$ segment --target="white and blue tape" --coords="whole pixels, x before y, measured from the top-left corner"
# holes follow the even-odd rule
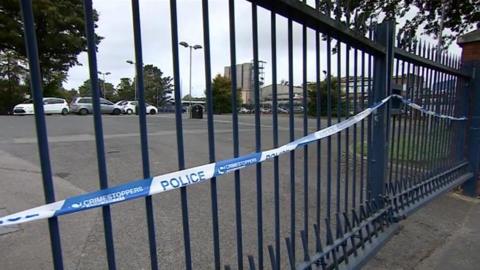
[[[394,94],[394,95],[391,96],[393,97],[401,99],[403,103],[409,106],[414,109],[418,110],[425,114],[444,119],[447,119],[456,121],[460,121],[467,120],[467,118],[465,117],[455,117],[447,115],[437,113],[433,111],[428,110],[417,104],[399,95]]]
[[[426,110],[422,107],[403,98],[397,95],[392,95],[384,99],[379,103],[363,111],[356,115],[336,124],[315,132],[284,145],[274,149],[250,154],[235,158],[216,162],[166,174],[145,179],[133,181],[125,184],[85,194],[72,197],[59,201],[23,211],[0,218],[0,226],[10,225],[68,214],[93,208],[156,194],[186,186],[203,182],[214,177],[223,175],[262,162],[291,151],[302,146],[332,135],[337,133],[350,127],[364,119],[384,104],[393,97],[399,98],[407,105],[424,113],[438,117],[454,120],[464,120],[467,118],[458,118],[439,114]]]

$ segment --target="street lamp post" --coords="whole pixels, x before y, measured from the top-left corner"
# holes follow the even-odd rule
[[[189,110],[191,113],[191,104],[192,100],[191,85],[192,67],[192,50],[202,49],[202,46],[197,44],[192,46],[187,43],[188,42],[183,41],[179,43],[182,46],[190,49],[189,54],[190,52],[189,59]]]
[[[135,84],[134,99],[136,102],[137,98],[137,87],[135,82]],[[133,65],[136,63],[131,60],[126,60],[126,63]],[[139,78],[136,78],[136,74],[135,77],[135,79],[137,79]]]
[[[103,98],[107,99],[105,98],[107,98],[106,95],[105,80],[105,76],[107,76],[111,74],[110,72],[104,72],[98,71],[98,74],[102,75],[103,79],[102,85],[103,91]]]

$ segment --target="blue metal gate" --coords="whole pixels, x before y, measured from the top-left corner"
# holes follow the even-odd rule
[[[361,266],[398,229],[400,221],[433,198],[460,185],[474,176],[464,156],[467,107],[466,84],[471,77],[462,71],[459,59],[424,43],[411,44],[404,48],[396,47],[395,22],[388,21],[374,27],[366,37],[321,13],[318,6],[312,7],[300,1],[286,0],[251,0],[255,146],[252,154],[240,155],[239,116],[235,108],[231,114],[233,159],[217,161],[216,157],[214,117],[212,103],[212,86],[208,0],[202,0],[203,36],[208,133],[208,160],[204,165],[187,169],[184,154],[178,42],[177,4],[175,0],[170,0],[171,39],[175,94],[175,117],[179,172],[151,177],[143,80],[137,80],[141,148],[144,179],[109,188],[108,182],[101,114],[92,1],[84,0],[90,78],[91,82],[100,191],[65,200],[60,206],[44,211],[15,214],[0,220],[4,224],[48,217],[54,269],[63,269],[61,236],[57,216],[101,206],[108,269],[116,269],[114,237],[110,205],[116,202],[139,198],[145,199],[149,254],[151,270],[162,267],[164,254],[159,251],[156,222],[163,217],[154,214],[153,194],[178,189],[182,216],[183,261],[166,267],[194,268],[195,258],[192,254],[192,230],[211,230],[212,239],[209,265],[195,265],[195,268],[285,268],[305,269],[315,267],[324,269],[353,268]],[[46,204],[55,203],[45,120],[42,103],[42,88],[31,0],[20,0],[29,62],[32,94],[34,101],[38,143]],[[270,11],[272,97],[271,104],[271,117],[262,116],[259,77],[258,8]],[[287,22],[288,87],[288,142],[280,143],[278,94],[277,61],[277,39],[278,21]],[[191,228],[189,218],[188,185],[206,181],[210,187],[211,228]],[[226,224],[220,219],[217,182],[233,172],[235,245],[222,244],[221,235]],[[236,93],[238,88],[236,47],[235,0],[229,0],[229,25],[232,108],[239,107]],[[142,40],[138,0],[132,0],[136,77],[143,78]],[[255,165],[255,209],[242,208],[242,169]],[[293,27],[302,27],[302,67],[294,66]],[[294,99],[294,68],[302,71],[302,112],[296,114]],[[315,59],[315,78],[308,77],[307,59]],[[313,35],[315,39],[314,54],[308,52],[307,35]],[[273,161],[273,177],[265,177],[265,170],[270,169],[269,160]],[[261,124],[271,124],[267,139]],[[301,134],[295,132],[296,119],[301,122]],[[321,95],[322,87],[326,87],[326,95]],[[256,243],[250,249],[252,236]]]

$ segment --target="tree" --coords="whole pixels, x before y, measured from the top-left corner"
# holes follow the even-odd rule
[[[340,98],[340,111],[343,117],[345,116],[346,108],[346,103],[342,97],[343,93],[338,94],[338,77],[331,77],[330,84],[330,92],[331,112],[332,116],[337,116],[337,111],[339,100]],[[315,83],[312,83],[307,86],[308,90],[308,114],[314,116],[316,115],[317,111],[317,88]],[[320,82],[320,115],[326,116],[328,112],[327,110],[328,106],[328,83],[326,79]]]
[[[79,63],[77,59],[78,54],[86,50],[86,43],[84,19],[84,15],[82,1],[72,0],[57,0],[55,1],[45,0],[32,1],[38,46],[38,51],[44,94],[46,96],[56,95],[66,77],[69,68]],[[0,3],[0,54],[12,54],[16,56],[16,61],[25,61],[26,57],[26,53],[23,34],[23,24],[20,10],[20,6],[17,0],[2,0]],[[94,10],[94,22],[98,21],[98,14]],[[96,35],[96,42],[99,43],[102,38]]]
[[[188,94],[186,95],[181,99],[184,101],[191,101],[189,100],[196,101],[204,101],[207,99],[204,97],[195,97],[191,96]]]
[[[114,96],[115,90],[113,84],[106,82],[105,83],[102,79],[98,79],[98,86],[100,91],[100,95],[105,98],[112,97]],[[84,81],[84,82],[78,89],[80,96],[92,96],[91,86],[91,82],[90,79],[88,79]]]
[[[117,86],[116,91],[118,101],[119,100],[134,100],[135,96],[135,87],[131,79],[129,78],[122,78],[121,77],[120,82]]]
[[[232,113],[231,94],[231,82],[228,78],[221,75],[217,74],[215,78],[213,79],[212,84],[212,97],[213,113],[217,114],[226,113]],[[237,91],[237,104],[239,107],[242,103],[240,92],[241,91]]]
[[[13,107],[24,99],[28,89],[27,85],[26,87],[27,73],[25,67],[25,63],[18,61],[18,57],[12,52],[0,52],[0,114],[5,114],[12,111]]]
[[[480,4],[478,0],[463,1],[453,0],[391,0],[387,1],[381,0],[369,0],[357,1],[352,0],[338,1],[324,0],[319,2],[320,11],[327,14],[332,15],[352,28],[364,34],[374,25],[380,23],[385,20],[403,18],[407,13],[413,9],[418,9],[413,18],[406,21],[399,31],[399,47],[409,47],[411,43],[416,41],[416,35],[419,34],[433,35],[439,41],[443,47],[447,46],[459,36],[471,30],[480,23],[480,9],[477,8]]]
[[[162,105],[167,98],[166,95],[173,91],[173,81],[172,77],[168,76],[164,77],[162,71],[157,67],[153,65],[149,64],[144,66],[144,86],[145,100],[150,103],[156,105],[157,107]]]

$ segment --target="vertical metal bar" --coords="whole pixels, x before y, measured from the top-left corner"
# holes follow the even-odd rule
[[[341,144],[342,132],[337,132],[337,150],[336,183],[336,216],[338,219],[338,213],[341,212],[340,200],[341,194]],[[336,44],[337,62],[337,106],[336,110],[337,118],[337,123],[341,122],[342,105],[341,96],[341,43],[338,39]],[[338,237],[340,232],[337,230],[335,235]],[[340,222],[337,218],[336,223]],[[336,226],[337,229],[340,227]]]
[[[316,96],[316,126],[317,130],[321,130],[321,98],[320,75],[321,70],[320,65],[320,33],[317,29],[315,34],[316,70],[316,82],[315,86]],[[319,227],[321,223],[321,191],[322,193],[321,184],[321,140],[317,140],[317,151],[316,162],[317,166],[316,171],[316,183],[317,187],[316,198],[316,223]],[[320,1],[316,0],[316,9],[319,10]],[[316,247],[317,252],[321,251],[318,244]]]
[[[302,31],[302,64],[303,62],[302,71],[302,83],[303,97],[302,101],[303,111],[303,135],[306,136],[308,135],[308,118],[307,111],[308,113],[307,100],[308,96],[307,87],[307,27],[303,24]],[[304,228],[303,228],[305,239],[305,249],[308,250],[309,225],[308,212],[308,203],[309,199],[308,194],[308,187],[309,189],[308,180],[309,175],[308,172],[308,145],[304,145],[303,150],[304,158],[304,162],[303,166],[304,174]],[[304,260],[308,260],[308,255],[306,252],[305,255]],[[304,0],[303,2],[305,5],[306,1]]]
[[[439,151],[441,161],[440,168],[443,169],[447,169],[447,152],[448,148],[447,147],[446,142],[448,138],[449,131],[448,126],[449,120],[445,119],[441,119],[440,126],[441,132],[440,136]],[[443,72],[442,77],[442,82],[440,90],[440,96],[441,94],[440,101],[441,99],[440,106],[440,113],[447,115],[451,115],[449,113],[448,101],[449,95],[448,89],[449,83],[448,78],[449,80],[449,75]],[[445,64],[445,54],[443,54],[443,64]]]
[[[93,119],[94,117],[95,136],[100,187],[102,189],[108,188],[107,170],[105,156],[105,150],[103,136],[103,132],[100,102],[100,93],[98,83],[98,76],[96,52],[96,41],[94,29],[93,12],[91,0],[84,0],[84,10],[85,16],[89,66],[89,71],[92,93]],[[116,269],[111,217],[110,205],[102,206],[102,210],[104,226],[108,265],[109,269]]]
[[[235,11],[234,0],[229,0],[229,22],[230,56],[231,66],[230,71],[231,78],[232,108],[237,108],[237,81],[236,58],[235,24]],[[235,204],[237,251],[237,261],[238,269],[243,269],[243,244],[242,233],[241,196],[240,175],[240,171],[234,171],[235,193]],[[239,146],[238,123],[238,114],[236,109],[232,109],[233,147],[234,157],[239,157]]]
[[[288,73],[289,83],[288,87],[289,97],[289,136],[291,142],[295,139],[294,130],[294,121],[293,98],[293,29],[293,25],[292,19],[288,18]],[[290,211],[291,227],[290,229],[291,247],[293,251],[292,258],[292,265],[295,265],[295,229],[295,187],[295,151],[291,151],[290,155]]]
[[[352,185],[352,208],[354,211],[356,207],[357,181],[357,157],[358,135],[358,126],[356,123],[353,127],[353,158],[352,162],[353,166]],[[354,98],[353,107],[354,107],[353,112],[355,116],[358,112],[358,88],[357,90],[358,84],[358,50],[356,47],[354,50],[354,87],[353,85],[354,91],[354,95],[353,100]]]
[[[182,115],[182,103],[180,85],[179,57],[178,50],[178,33],[176,0],[170,0],[171,31],[173,66],[174,78],[175,110],[176,127],[177,147],[179,169],[182,170],[185,168],[183,132]],[[188,212],[187,191],[186,187],[181,187],[180,192],[182,211],[182,218],[184,242],[185,258],[185,265],[186,269],[192,269],[190,240],[189,217]]]
[[[370,200],[370,194],[368,180],[370,177],[371,171],[369,163],[370,160],[368,154],[372,152],[372,145],[371,143],[372,139],[372,135],[373,115],[370,115],[367,120],[367,152],[366,173],[366,181],[365,196],[364,195],[365,201]],[[368,106],[372,106],[374,102],[373,97],[373,87],[372,82],[373,84],[372,69],[372,57],[371,53],[368,56],[368,61],[367,65],[368,69],[368,85],[367,92],[368,102]],[[370,27],[369,32],[369,40],[376,40],[373,36],[373,31],[377,26],[373,27]],[[363,191],[362,194],[363,197]]]
[[[426,177],[429,177],[431,174],[431,163],[432,165],[431,156],[431,151],[430,147],[432,142],[431,134],[432,136],[432,118],[429,114],[426,119],[427,124],[426,125],[426,131],[425,135],[426,141],[425,145],[426,161],[426,169],[427,174]],[[432,97],[433,89],[434,78],[436,73],[434,70],[430,69],[428,70],[429,74],[429,80],[426,88],[426,92],[428,88],[428,91],[426,99],[426,108],[427,110],[431,110]],[[427,56],[430,60],[431,53],[430,52],[430,45],[427,51]]]
[[[360,206],[363,202],[364,196],[363,197],[364,192],[365,174],[365,164],[364,160],[365,152],[365,120],[361,120],[361,131],[360,138],[361,144],[360,153],[361,157],[360,164],[360,194],[359,198]],[[362,51],[361,58],[361,106],[362,110],[364,110],[366,106],[365,101],[365,78],[366,80],[365,73],[365,53],[366,52]],[[368,87],[370,83],[370,74],[368,74]]]
[[[216,159],[215,154],[215,141],[213,111],[213,100],[212,89],[211,68],[210,42],[209,19],[209,13],[208,0],[202,0],[202,11],[203,33],[204,54],[205,74],[206,97],[208,134],[209,156],[209,162],[215,162]],[[214,261],[215,269],[220,270],[221,266],[220,257],[220,249],[219,228],[218,213],[217,186],[216,177],[213,177],[210,181],[212,216],[212,225],[213,245]]]
[[[389,176],[389,180],[390,184],[393,180],[398,182],[398,165],[399,167],[398,161],[398,152],[400,151],[394,151],[395,147],[395,134],[397,123],[396,125],[396,121],[398,117],[398,123],[402,122],[400,121],[401,117],[399,115],[397,118],[397,114],[393,114],[392,125],[392,133],[390,145],[390,161]],[[400,60],[397,58],[395,62],[395,84],[398,85],[399,79]],[[398,135],[397,137],[399,141],[400,139],[400,125],[398,124],[399,125],[398,130]],[[394,158],[394,152],[396,152],[397,154],[397,158]],[[393,173],[395,170],[395,178],[394,180],[393,177]],[[401,75],[403,78],[403,71],[402,69],[402,75]],[[393,162],[397,161],[397,163],[396,164]],[[398,144],[399,146],[399,142],[398,140]]]
[[[276,15],[272,10],[271,15],[271,36],[272,70],[272,109],[273,117],[272,115],[273,127],[273,147],[275,148],[279,146],[278,135],[278,109],[277,86],[277,65],[276,34]],[[280,196],[279,185],[280,187],[279,178],[279,157],[275,155],[274,160],[274,198],[275,232],[275,265],[279,270],[280,266],[280,220]]]
[[[404,140],[402,140],[402,114],[400,113],[397,118],[398,119],[397,124],[398,125],[397,134],[396,156],[395,161],[396,159],[395,168],[395,181],[399,181],[402,180],[402,176],[400,173],[401,169],[401,165],[399,161],[401,157],[400,155],[401,151],[401,145],[403,144]],[[400,81],[400,85],[403,87],[405,76],[405,65],[406,65],[405,61],[400,61],[402,62],[396,61],[399,66],[401,62],[401,66],[400,79],[397,78],[397,82]],[[392,150],[393,152],[393,147]]]
[[[454,143],[453,139],[456,126],[456,121],[448,121],[447,124],[448,134],[447,138],[448,148],[449,154],[447,160],[447,164],[449,167],[455,163],[455,155],[453,147]],[[449,82],[448,91],[449,92],[448,97],[448,115],[454,115],[454,110],[455,90],[454,92],[455,86],[455,78],[457,78],[453,75],[449,75],[448,78]],[[450,55],[447,64],[450,65],[451,63]]]
[[[414,180],[417,182],[421,180],[423,169],[423,167],[421,163],[422,159],[422,149],[424,134],[423,130],[424,122],[424,117],[422,113],[418,113],[418,122],[417,143],[418,147],[417,147],[415,160],[418,161],[417,170],[417,175]],[[421,80],[418,84],[418,90],[417,99],[418,104],[423,106],[423,102],[424,98],[423,93],[423,89],[425,81],[425,67],[421,66],[419,72]],[[418,55],[422,57],[424,49],[424,44],[420,43],[418,51]]]
[[[408,162],[407,173],[408,178],[414,183],[413,173],[415,165],[415,161],[413,160],[415,145],[415,131],[416,131],[414,115],[415,111],[411,108],[407,106],[404,106],[406,111],[410,113],[406,114],[409,118],[409,130],[408,134],[409,138],[409,145],[407,153],[407,157]],[[413,101],[415,100],[415,84],[417,79],[416,74],[417,66],[414,64],[412,64],[411,78],[411,83],[406,86],[410,89],[410,94],[409,99]],[[413,54],[415,51],[415,47],[411,47],[410,50]]]
[[[408,161],[408,156],[406,156],[406,151],[408,151],[408,146],[409,144],[407,131],[408,129],[408,107],[406,107],[405,110],[403,120],[403,129],[402,142],[401,157],[402,161]],[[403,81],[405,78],[406,87],[406,91],[405,95],[408,100],[410,96],[409,94],[410,74],[410,62],[407,62],[406,70],[406,74],[404,76],[402,73],[402,84],[403,86]],[[407,175],[404,174],[406,170],[405,167],[409,165],[405,162],[401,162],[403,163],[400,168],[400,171],[401,179],[408,179],[409,183],[412,179]],[[398,162],[396,163],[400,163],[400,159],[396,161]],[[405,61],[404,64],[405,66]],[[403,72],[403,67],[402,70]]]
[[[142,50],[140,22],[139,4],[138,0],[132,0],[132,7],[133,29],[134,35],[135,57],[136,79],[136,89],[138,97],[139,118],[139,122],[141,146],[143,169],[143,178],[150,178],[150,172],[148,148],[147,128],[146,117],[146,110],[144,90],[143,61]],[[155,232],[155,225],[153,211],[152,196],[147,196],[145,199],[148,233],[150,256],[151,269],[158,269],[158,265],[157,250]]]
[[[327,90],[327,125],[330,126],[332,125],[332,114],[331,81],[331,37],[327,34],[327,72],[326,76]],[[331,136],[328,136],[327,141],[327,219],[331,221],[331,211],[332,181],[332,141]]]
[[[421,150],[420,154],[423,162],[422,167],[422,173],[419,180],[423,181],[427,175],[425,172],[428,171],[427,160],[428,162],[427,156],[428,158],[426,151],[428,139],[427,133],[428,131],[429,115],[423,115],[422,118],[423,125],[421,135]],[[425,68],[424,67],[425,82],[424,87],[421,88],[422,106],[428,109],[427,89],[430,78],[431,69]],[[422,56],[425,58],[427,57],[426,50],[426,44],[423,44]]]
[[[21,0],[20,4],[24,27],[24,34],[26,50],[29,65],[30,83],[34,106],[35,120],[35,124],[37,136],[37,143],[41,168],[42,179],[45,202],[50,203],[55,202],[55,197],[50,160],[47,131],[43,103],[42,82],[40,69],[36,34],[31,0]],[[50,244],[53,260],[53,265],[55,270],[63,269],[63,262],[60,235],[58,221],[58,217],[50,217],[48,221],[50,240]]]
[[[350,151],[349,153],[350,135],[350,128],[345,129],[345,179],[344,202],[344,207],[343,212],[348,213],[349,203],[348,197],[349,189],[349,159]],[[345,119],[349,118],[350,112],[350,68],[349,63],[350,65],[350,48],[349,44],[346,44],[346,51],[345,58],[346,58],[345,62],[346,66],[345,77],[346,77],[345,88],[346,92],[345,97]]]
[[[432,134],[434,131],[433,126],[433,122],[434,120],[432,116],[429,116],[427,122],[428,120],[428,124],[427,127],[429,136],[428,137],[428,141],[426,145],[427,146],[428,160],[427,165],[428,163],[428,176],[429,178],[432,174],[433,164],[432,146],[434,141]],[[437,71],[435,70],[430,70],[431,75],[430,78],[429,87],[429,91],[427,107],[428,110],[432,110],[433,104],[434,86],[437,76]],[[429,60],[430,59],[432,59],[433,52],[433,48],[429,48],[428,53]]]
[[[386,144],[386,116],[386,107],[379,107],[373,117],[372,136],[370,144],[374,142],[376,147],[372,147],[368,154],[369,156],[369,174],[368,183],[372,198],[376,200],[384,193],[384,181],[386,178],[386,159],[388,155],[388,147]],[[391,87],[392,67],[393,67],[394,25],[394,21],[386,21],[379,26],[375,33],[377,42],[386,46],[386,55],[381,57],[375,57],[374,73],[373,98],[373,102],[379,102],[384,98]],[[377,205],[382,205],[382,201]]]
[[[256,152],[261,152],[261,137],[260,114],[260,101],[259,88],[258,45],[258,32],[257,11],[257,7],[253,2],[251,6],[252,12],[253,55],[254,94],[255,112],[255,146]],[[263,246],[263,222],[262,199],[262,167],[261,163],[256,163],[256,172],[257,218],[258,263],[258,268],[262,270],[264,265]]]

